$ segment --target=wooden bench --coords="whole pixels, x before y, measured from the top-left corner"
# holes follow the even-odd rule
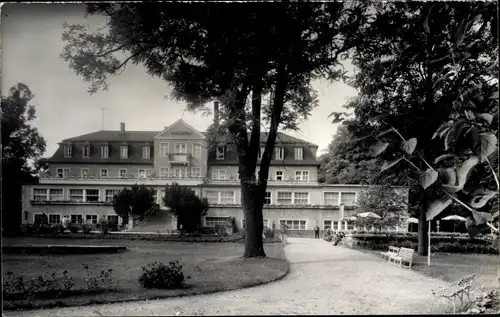
[[[401,267],[406,263],[408,264],[404,266],[407,266],[409,270],[410,269],[412,265],[414,250],[412,249],[401,247],[397,255],[390,255],[389,258],[389,262],[396,264],[397,264]]]
[[[386,256],[388,260],[391,255],[396,256],[399,252],[400,248],[399,247],[389,246],[389,251],[385,252],[381,252],[381,255],[385,258]]]
[[[429,312],[433,309],[434,304],[437,299],[442,297],[447,299],[451,301],[453,305],[453,313],[456,313],[455,299],[459,298],[463,307],[463,295],[466,294],[470,302],[469,292],[472,286],[472,282],[473,282],[475,278],[475,274],[472,275],[464,277],[457,281],[453,283],[448,287],[444,289],[438,290],[433,290],[431,291],[435,298],[429,310]]]

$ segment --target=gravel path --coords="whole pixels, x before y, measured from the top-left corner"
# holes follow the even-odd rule
[[[433,299],[430,289],[447,286],[445,282],[427,277],[416,272],[389,264],[377,256],[335,246],[322,240],[298,238],[289,238],[289,243],[286,247],[287,258],[290,263],[290,273],[280,281],[255,287],[227,292],[189,297],[147,301],[121,303],[18,312],[14,311],[3,312],[8,316],[132,316],[179,315],[261,315],[322,314],[326,315],[351,314],[426,314]]]

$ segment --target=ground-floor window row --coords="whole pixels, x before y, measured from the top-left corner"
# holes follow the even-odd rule
[[[33,223],[42,223],[43,221],[44,215],[46,215],[49,224],[62,224],[64,217],[67,217],[70,223],[75,224],[86,224],[90,225],[94,224],[98,224],[101,219],[105,219],[111,224],[119,224],[119,215],[105,215],[101,217],[96,214],[72,214],[65,216],[59,213],[50,213],[46,214],[42,213],[33,213]]]
[[[357,192],[335,192],[331,191],[322,193],[323,198],[321,203],[312,202],[310,196],[310,192],[305,191],[297,192],[278,190],[274,192],[266,191],[264,199],[264,204],[269,205],[314,205],[337,206],[342,203],[347,206],[352,206],[356,204]],[[101,198],[101,189],[68,188],[68,200],[78,202],[93,202],[102,201],[111,202],[114,196],[121,191],[118,189],[104,189],[104,197]],[[242,202],[242,194],[237,202],[235,190],[205,190],[204,195],[210,204],[236,204]],[[32,196],[32,200],[37,201],[59,201],[66,200],[63,188],[33,188]],[[165,190],[160,190],[161,196],[155,200],[163,207],[163,198],[165,194]]]
[[[140,168],[130,174],[128,169],[124,168],[118,169],[116,175],[112,175],[107,168],[100,168],[95,174],[91,174],[89,168],[80,168],[78,177],[86,178],[91,176],[103,178],[114,177],[125,178],[129,177],[138,178],[146,178],[154,176],[153,169],[144,168]],[[167,167],[160,167],[158,175],[160,177],[191,178],[202,178],[202,172],[201,167],[193,167],[189,168],[185,167],[175,167],[171,168]],[[71,173],[71,168],[56,168],[56,176],[59,178],[67,178]]]

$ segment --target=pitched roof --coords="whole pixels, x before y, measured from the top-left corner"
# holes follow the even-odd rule
[[[155,136],[163,132],[164,131],[125,131],[123,134],[121,131],[103,130],[65,139],[61,142],[72,142],[76,141],[80,142],[117,142],[121,141],[134,142],[152,142]],[[296,138],[282,132],[278,132],[276,139],[276,144],[303,144],[315,147],[318,146],[307,141]],[[261,132],[261,144],[266,142],[269,134],[266,132]],[[206,132],[201,132],[202,134],[206,134]]]

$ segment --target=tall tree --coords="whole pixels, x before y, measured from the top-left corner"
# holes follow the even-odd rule
[[[2,187],[0,191],[2,208],[2,229],[14,229],[18,228],[21,222],[22,216],[21,192],[23,184],[32,183],[37,181],[36,173],[42,166],[37,162],[46,149],[45,141],[36,128],[30,124],[36,117],[36,111],[34,106],[30,104],[34,96],[27,85],[20,83],[10,88],[8,96],[2,96],[1,103],[2,172]]]
[[[361,39],[355,35],[359,25],[365,23],[365,5],[356,3],[311,3],[298,5],[289,3],[237,4],[126,3],[87,5],[87,14],[105,16],[108,23],[107,33],[93,33],[81,25],[66,26],[63,38],[66,43],[62,56],[73,70],[90,84],[90,93],[107,88],[107,76],[119,74],[128,62],[144,65],[149,74],[165,79],[173,89],[173,96],[186,101],[190,110],[202,110],[205,103],[217,100],[221,105],[220,122],[212,131],[229,131],[229,142],[237,149],[246,232],[245,257],[265,256],[262,240],[263,222],[262,210],[269,169],[278,129],[297,129],[299,119],[306,118],[318,102],[309,82],[321,75],[334,81],[343,75],[339,58]],[[260,144],[261,126],[265,123],[270,125],[260,166],[259,178],[254,178]],[[126,57],[118,58],[116,52],[123,52]],[[262,102],[267,95],[268,101]]]
[[[414,179],[425,185],[416,187],[420,193],[419,228],[419,255],[427,254],[427,207],[440,196],[440,188],[421,181],[437,174],[427,172],[426,162],[431,162],[443,154],[442,144],[433,138],[435,131],[460,107],[469,101],[458,100],[460,88],[464,85],[470,88],[471,81],[462,84],[457,75],[459,69],[466,69],[473,73],[473,77],[485,87],[491,86],[485,61],[496,60],[496,38],[497,11],[495,3],[391,3],[376,5],[372,21],[363,32],[369,32],[372,36],[364,43],[356,48],[353,63],[360,70],[352,82],[353,86],[359,89],[359,97],[348,105],[354,109],[356,119],[353,124],[361,127],[361,135],[379,140],[371,146],[371,151],[385,160],[381,170],[397,175],[408,164],[396,164],[402,160],[409,161],[414,171]],[[466,50],[455,50],[464,46]],[[467,42],[463,41],[466,34]]]

